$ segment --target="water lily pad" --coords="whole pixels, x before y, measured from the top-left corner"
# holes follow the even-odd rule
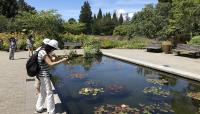
[[[161,85],[161,86],[167,83],[168,83],[168,81],[164,79],[147,79],[147,82],[155,84]]]
[[[135,112],[133,108],[132,108],[128,105],[124,104],[120,105],[114,105],[106,104],[108,105],[103,105],[99,107],[95,108],[94,114],[134,114],[134,112]]]
[[[162,89],[163,88],[157,87],[147,87],[142,91],[145,93],[149,93],[157,95],[164,97],[166,97],[170,95],[170,92]]]
[[[95,88],[89,87],[87,88],[82,88],[79,92],[79,94],[86,96],[93,95],[91,96],[95,96],[99,94],[104,92],[104,89],[102,88]]]
[[[197,93],[193,92],[189,92],[191,93],[187,93],[187,97],[188,96],[194,99],[199,100],[200,100],[200,92],[195,92]]]
[[[149,104],[151,105],[139,104],[138,108],[130,106],[125,104],[117,105],[110,105],[110,104],[99,106],[101,107],[97,107],[93,108],[95,109],[95,114],[156,114],[167,113],[171,113],[175,112],[173,111],[171,106],[169,104],[165,103],[160,103],[156,104]]]

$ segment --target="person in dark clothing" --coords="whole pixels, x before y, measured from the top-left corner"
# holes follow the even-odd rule
[[[15,39],[12,32],[12,36],[13,37],[9,38],[10,47],[9,45],[9,58],[10,60],[14,60],[14,54],[16,50],[16,41],[17,43],[16,37]]]
[[[34,42],[33,33],[31,30],[30,36],[29,34],[26,42],[29,55],[29,57],[33,55],[33,46]]]

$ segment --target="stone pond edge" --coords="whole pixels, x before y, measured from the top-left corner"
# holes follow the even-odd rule
[[[197,81],[200,81],[200,75],[198,74],[193,73],[177,69],[176,69],[169,67],[160,65],[154,64],[148,62],[142,61],[135,59],[125,57],[109,53],[105,52],[103,52],[103,55],[117,59],[131,63],[142,66],[157,70],[163,72],[176,75],[180,77],[180,76],[185,78]]]

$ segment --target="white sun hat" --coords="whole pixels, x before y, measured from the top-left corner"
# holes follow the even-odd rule
[[[45,38],[43,41],[44,44],[48,44],[50,40],[51,39]]]
[[[57,41],[53,39],[54,40],[50,40],[47,44],[48,45],[55,48],[55,49],[59,49],[58,46],[58,41]]]

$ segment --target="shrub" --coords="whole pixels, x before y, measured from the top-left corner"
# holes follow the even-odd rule
[[[91,57],[95,56],[96,55],[101,54],[100,49],[100,42],[97,38],[93,37],[89,37],[85,40],[84,41],[84,47],[83,45],[84,49],[84,57],[88,58]]]
[[[34,47],[36,47],[36,48],[40,46],[41,46],[42,42],[44,38],[45,37],[39,34],[35,34],[34,37],[35,42],[34,43]]]
[[[27,35],[24,34],[19,32],[18,33],[16,32],[15,31],[14,35],[12,35],[9,33],[0,33],[0,39],[3,40],[3,50],[8,50],[9,48],[9,41],[8,39],[13,36],[14,37],[17,39],[17,49],[22,50],[26,49],[26,45]],[[35,33],[34,36],[35,40],[34,47],[39,47],[41,44],[44,37],[42,35]]]
[[[188,42],[186,43],[191,44],[200,45],[200,36],[196,36],[194,37]]]
[[[164,41],[163,40],[162,45],[172,45],[171,41]]]
[[[86,27],[84,23],[72,22],[66,22],[68,23],[64,23],[64,25],[65,31],[66,31],[73,34],[80,34],[84,32],[86,28]]]
[[[25,50],[26,48],[26,39],[27,39],[25,35],[20,33],[17,35],[17,48],[21,50]]]
[[[131,40],[118,40],[114,42],[116,42],[115,47],[116,48],[121,48],[136,49],[141,49],[146,46],[149,41],[149,39],[141,37],[134,37],[136,38],[132,38]]]
[[[128,31],[129,25],[120,25],[116,27],[113,32],[113,35],[118,35],[123,36],[127,35],[129,30]]]
[[[105,49],[112,48],[116,47],[116,41],[109,39],[100,39],[101,43],[101,48]]]
[[[63,41],[76,42],[85,42],[83,41],[87,39],[87,35],[82,34],[78,35],[74,35],[70,33],[67,33],[63,35]]]
[[[0,38],[3,42],[2,50],[3,49],[4,50],[8,50],[9,48],[9,43],[8,38],[12,36],[11,35],[6,33],[0,33]]]
[[[74,58],[72,57],[77,57],[78,55],[76,51],[77,50],[71,49],[70,50],[68,57],[70,59]]]

